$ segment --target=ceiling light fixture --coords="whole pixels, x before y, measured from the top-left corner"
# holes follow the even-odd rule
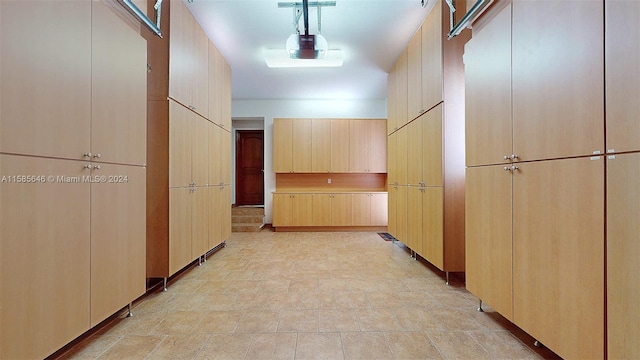
[[[327,6],[335,6],[337,1],[313,1],[303,0],[303,2],[282,2],[278,3],[278,8],[292,8],[293,12],[293,33],[288,38],[286,42],[286,51],[271,49],[265,50],[265,59],[269,67],[311,67],[342,66],[342,51],[338,50],[330,50],[327,41],[321,34],[321,8]],[[310,34],[309,25],[309,6],[317,8],[318,34]],[[304,31],[300,32],[300,22],[302,16],[303,21]],[[286,60],[282,58],[283,54],[291,60]]]

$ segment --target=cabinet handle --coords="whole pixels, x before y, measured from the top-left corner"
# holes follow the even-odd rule
[[[505,166],[504,169],[504,171],[511,171],[511,168],[507,166]]]
[[[93,168],[96,170],[101,170],[101,166],[99,165],[95,165]]]
[[[84,166],[85,169],[89,169],[89,170],[93,168],[94,167],[90,164],[88,164]]]
[[[84,158],[85,157],[91,158],[92,157],[92,153],[90,152],[88,152],[84,154]]]
[[[192,105],[187,106],[192,110],[196,110],[196,107]]]
[[[511,159],[510,155],[504,155],[504,160],[510,160]]]
[[[511,166],[511,170],[514,171],[518,170],[519,169],[516,165],[512,165],[514,166]]]
[[[519,155],[514,154],[512,154],[510,158],[513,160],[520,158],[517,156]]]
[[[93,157],[95,158],[99,158],[97,159],[101,158],[101,154],[100,153],[96,153]]]

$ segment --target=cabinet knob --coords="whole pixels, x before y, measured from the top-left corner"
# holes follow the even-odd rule
[[[504,171],[511,171],[511,168],[507,166],[505,166],[504,169]]]
[[[510,155],[504,155],[504,160],[510,160],[511,156],[510,158]]]
[[[512,154],[510,158],[513,160],[520,158],[517,156],[519,155],[514,154]]]
[[[88,164],[83,167],[86,169],[91,169],[94,167],[90,164]]]
[[[95,165],[93,168],[96,170],[100,170],[101,168],[101,166],[99,165]]]
[[[91,158],[92,157],[92,153],[90,152],[88,152],[84,154],[84,158],[85,157]]]
[[[511,166],[511,170],[514,171],[518,170],[519,169],[516,165],[512,165],[514,166]]]
[[[96,153],[93,157],[95,158],[99,158],[97,159],[101,158],[101,154],[100,153]]]

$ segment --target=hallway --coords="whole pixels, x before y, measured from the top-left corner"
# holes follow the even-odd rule
[[[462,282],[454,277],[451,286],[446,286],[441,274],[422,261],[413,261],[403,244],[385,241],[375,233],[278,233],[266,229],[258,233],[233,233],[226,247],[214,254],[201,267],[193,266],[168,284],[168,292],[157,291],[134,305],[132,318],[120,317],[71,349],[62,358],[77,359],[322,359],[525,359],[556,358],[550,351],[533,347],[533,339],[487,307],[485,313],[476,312],[478,300],[465,290]]]

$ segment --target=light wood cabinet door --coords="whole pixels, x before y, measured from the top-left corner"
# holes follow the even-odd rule
[[[312,226],[331,226],[331,194],[312,194]]]
[[[422,156],[423,182],[428,186],[443,186],[443,142],[443,105],[440,104],[422,116],[423,127],[422,138],[423,139]]]
[[[231,134],[227,129],[221,129],[221,132],[219,152],[216,156],[220,164],[221,168],[222,180],[221,180],[224,184],[231,185],[231,143],[232,139]]]
[[[93,327],[145,293],[146,289],[146,190],[146,169],[142,167],[107,164],[100,164],[100,170],[92,170],[92,176],[106,176],[106,182],[96,182],[91,184],[91,325]]]
[[[140,34],[126,23],[107,4],[100,2],[92,2],[92,47],[91,66],[92,70],[91,93],[91,144],[92,160],[114,163],[142,165],[146,165],[146,136],[147,132],[146,121],[147,44]]]
[[[371,225],[371,194],[363,193],[361,194],[352,194],[352,226],[367,226]]]
[[[191,105],[191,85],[190,81],[192,77],[191,72],[193,71],[192,50],[194,48],[192,32],[193,24],[194,20],[189,11],[183,3],[179,1],[170,1],[170,29],[169,54],[169,96],[185,106]]]
[[[511,321],[513,321],[513,301],[512,268],[513,264],[512,219],[512,176],[510,171],[505,171],[502,166],[471,167],[466,169],[465,197],[465,265],[466,289]]]
[[[404,243],[406,243],[407,239],[408,209],[407,204],[407,192],[408,190],[406,186],[398,186],[397,190],[396,205],[396,234],[393,234],[395,238],[399,240]]]
[[[231,129],[231,68],[215,46],[210,40],[208,43],[209,50],[208,59],[208,85],[209,91],[208,95],[209,119],[223,128],[229,130]]]
[[[640,104],[637,100],[640,96],[640,35],[640,1],[621,1],[605,0],[605,49],[606,125],[606,152],[640,151],[640,122],[637,117],[640,112]]]
[[[419,187],[409,186],[407,189],[407,230],[406,241],[403,241],[411,250],[423,256],[422,242],[423,232],[422,216],[423,200],[423,189]]]
[[[393,133],[387,137],[387,184],[398,184],[397,155],[397,142],[398,138],[397,133]]]
[[[396,81],[396,98],[399,100],[396,104],[396,109],[397,127],[400,128],[409,121],[408,108],[408,61],[407,63],[408,53],[406,48],[398,59],[396,63],[397,76]]]
[[[608,359],[629,359],[640,358],[640,344],[637,340],[640,336],[640,264],[638,260],[640,256],[640,189],[638,182],[640,178],[640,153],[616,155],[607,160],[607,297],[607,321]]]
[[[292,172],[305,173],[311,172],[311,143],[312,139],[311,134],[311,119],[294,119],[292,126],[292,152]]]
[[[89,329],[90,325],[90,183],[68,183],[52,181],[41,183],[17,183],[15,179],[9,178],[0,185],[0,252],[2,256],[0,269],[0,359],[27,358],[44,358]],[[83,169],[84,162],[4,155],[0,155],[0,170],[3,177],[37,174],[66,177],[73,179],[89,175],[89,170]]]
[[[191,182],[196,186],[205,186],[208,184],[209,176],[209,159],[210,153],[208,152],[209,144],[209,126],[213,126],[209,121],[189,111],[191,126],[191,139],[190,144],[192,148],[191,152],[192,156],[191,163]],[[221,155],[219,154],[211,154],[211,156]]]
[[[478,31],[474,31],[472,39],[465,45],[464,61],[465,67],[465,125],[466,147],[466,166],[503,163],[508,161],[503,157],[513,155],[512,136],[511,64],[511,5],[508,5],[488,23]]]
[[[444,253],[446,250],[444,246],[444,217],[443,213],[444,209],[444,196],[442,187],[425,187],[422,192],[422,217],[421,221],[423,230],[422,241],[422,256],[432,264],[441,270],[444,270]]]
[[[375,226],[388,226],[388,211],[387,207],[389,201],[388,194],[378,193],[370,194],[371,206],[371,218],[370,225]]]
[[[399,185],[404,185],[408,184],[408,129],[405,127],[396,132],[397,139],[396,164],[397,174],[396,178]]]
[[[351,194],[332,194],[331,197],[331,226],[352,226],[352,201]]]
[[[208,180],[207,184],[212,185],[220,185],[224,183],[222,179],[222,165],[224,152],[222,152],[222,134],[223,130],[219,127],[211,123],[207,130],[208,132]]]
[[[331,172],[331,155],[332,151],[331,146],[331,121],[324,119],[312,119],[311,140],[311,171],[317,173],[327,173]]]
[[[398,186],[394,185],[395,186],[389,186],[388,193],[388,219],[387,232],[396,238],[397,238],[397,204],[398,190]]]
[[[221,233],[222,241],[226,241],[230,238],[232,230],[231,215],[231,187],[228,185],[226,185],[221,187],[222,198],[219,204],[220,208],[220,212],[222,220],[221,229]]]
[[[398,76],[397,71],[397,64],[395,64],[391,70],[388,75],[387,80],[387,134],[391,134],[398,128],[397,111],[398,102],[396,89],[398,80],[397,79]]]
[[[292,163],[293,155],[293,136],[292,119],[278,119],[273,120],[273,171],[276,173],[289,173],[293,171]]]
[[[564,358],[604,358],[604,287],[605,248],[604,217],[604,158],[598,156],[595,161],[588,157],[519,164],[513,176],[513,252],[514,322],[525,331]]]
[[[91,2],[0,1],[0,32],[3,36],[0,45],[0,151],[20,154],[39,155],[72,159],[85,159],[84,154],[90,152],[91,96]],[[46,37],[41,27],[33,24],[47,24]]]
[[[349,153],[350,159],[349,171],[353,173],[363,173],[368,172],[368,164],[369,154],[367,153],[368,145],[368,131],[367,126],[368,124],[366,120],[349,120],[349,139],[350,149]]]
[[[312,200],[312,194],[293,194],[292,200],[293,204],[292,221],[292,225],[297,226],[308,226],[312,225],[313,221]]]
[[[210,211],[211,204],[209,202],[211,197],[209,193],[209,187],[205,186],[200,187],[195,187],[191,190],[190,199],[192,215],[191,228],[191,249],[190,258],[191,260],[205,254],[209,249],[209,229],[210,217],[214,215]]]
[[[408,73],[407,92],[408,116],[405,122],[409,121],[421,115],[425,110],[422,105],[422,32],[420,27],[410,41],[407,48],[407,65]]]
[[[232,126],[232,70],[228,62],[223,58],[223,81],[221,85],[222,87],[222,127],[228,131],[230,131]]]
[[[293,213],[293,201],[292,194],[273,194],[273,215],[272,224],[274,227],[283,226],[289,226],[293,225],[292,221]]]
[[[191,185],[192,179],[191,175],[192,161],[192,154],[193,148],[191,143],[192,139],[192,133],[191,128],[192,124],[191,117],[191,112],[178,103],[170,100],[169,103],[169,187],[183,187]]]
[[[604,153],[604,66],[603,3],[596,1],[567,1],[546,0],[542,1],[513,1],[512,77],[513,89],[513,148],[515,153],[522,160],[550,159],[592,154],[596,151]]]
[[[407,146],[407,184],[414,186],[420,186],[424,183],[423,172],[423,123],[424,119],[421,117],[411,122],[406,126],[407,138],[408,143]]]
[[[443,100],[443,63],[442,40],[443,36],[442,32],[442,4],[440,0],[434,6],[425,20],[421,28],[422,43],[421,50],[421,80],[422,108],[425,110],[429,109],[438,103]]]
[[[196,20],[195,20],[189,12],[191,19],[192,55],[191,84],[191,108],[205,118],[210,118],[209,103],[209,62],[208,58],[209,48],[209,39]]]
[[[222,234],[222,230],[223,210],[222,206],[223,200],[223,186],[209,186],[208,191],[210,211],[209,222],[208,245],[208,249],[212,249],[224,241]]]
[[[370,173],[387,173],[387,152],[386,119],[373,119],[371,120],[367,120],[369,133],[368,134],[369,141],[368,142],[368,154],[369,152],[368,167]]]
[[[350,140],[349,121],[341,119],[331,119],[331,166],[331,172],[338,173],[348,173],[350,165]]]
[[[191,251],[192,227],[192,222],[193,212],[191,200],[191,191],[189,187],[182,187],[178,188],[169,188],[169,276],[174,274],[188,264],[193,260]]]

